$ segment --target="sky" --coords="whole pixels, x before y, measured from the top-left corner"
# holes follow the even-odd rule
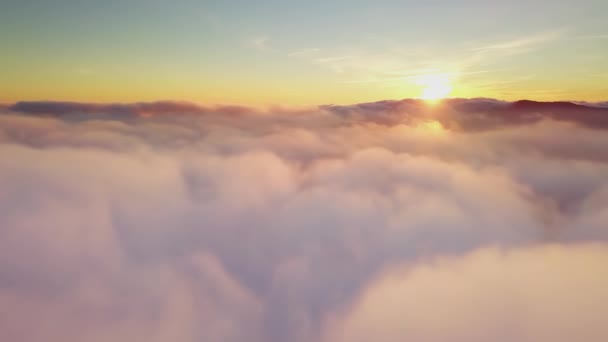
[[[0,101],[51,100],[97,102],[129,102],[159,100],[180,100],[212,104],[289,105],[347,104],[389,99],[423,97],[428,77],[439,79],[450,88],[443,96],[462,97],[488,97],[509,100],[524,99],[605,101],[608,91],[608,23],[605,19],[608,3],[602,0],[562,1],[529,0],[525,1],[317,1],[239,1],[152,0],[96,1],[60,0],[49,1],[3,0],[0,15]]]

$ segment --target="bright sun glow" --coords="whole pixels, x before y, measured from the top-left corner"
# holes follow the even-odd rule
[[[444,75],[426,75],[419,78],[418,83],[423,87],[422,90],[421,98],[425,100],[432,101],[436,101],[446,97],[451,93],[452,89],[448,78]]]

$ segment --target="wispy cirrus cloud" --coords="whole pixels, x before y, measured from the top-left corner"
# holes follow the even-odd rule
[[[268,36],[264,35],[259,35],[261,36],[256,36],[250,39],[248,42],[250,46],[258,50],[266,50],[270,47],[268,46],[270,39]]]
[[[313,54],[315,54],[321,51],[321,49],[317,48],[305,48],[307,49],[303,49],[290,52],[287,55],[288,57],[305,56]]]
[[[386,86],[398,86],[402,81],[414,80],[422,74],[433,75],[450,75],[451,79],[463,88],[478,89],[477,85],[483,82],[482,74],[490,74],[501,70],[495,63],[507,56],[522,54],[566,38],[567,29],[556,29],[527,34],[528,35],[503,41],[497,39],[493,42],[484,44],[470,42],[460,46],[450,47],[448,52],[443,46],[435,46],[431,43],[404,47],[402,43],[393,40],[388,37],[372,37],[375,44],[374,50],[357,48],[357,44],[338,46],[333,50],[327,49],[320,51],[305,49],[293,52],[297,56],[307,59],[313,64],[326,68],[342,76],[341,84],[364,85],[371,83]],[[522,77],[511,78],[508,73],[501,73],[501,81],[514,82]]]
[[[526,52],[544,45],[564,37],[564,34],[568,31],[564,29],[556,30],[542,32],[521,37],[506,41],[484,45],[472,48],[473,51],[500,51],[504,53],[512,54]]]
[[[602,34],[603,33],[600,33],[596,34],[587,34],[575,36],[574,39],[581,40],[599,40],[608,39],[608,33]]]

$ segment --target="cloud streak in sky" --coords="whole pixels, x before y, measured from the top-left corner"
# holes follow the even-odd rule
[[[563,36],[566,31],[564,28],[560,30],[556,30],[537,33],[509,41],[487,45],[472,49],[477,51],[498,50],[508,53],[518,53],[528,51],[540,45],[555,41]]]
[[[10,341],[311,341],[527,341],[606,341],[608,330],[602,320],[608,313],[608,226],[608,114],[600,105],[451,99],[433,107],[416,100],[388,101],[348,106],[326,106],[305,110],[254,110],[238,107],[210,107],[178,102],[127,104],[90,104],[47,102],[23,102],[3,108],[0,122],[0,339]]]

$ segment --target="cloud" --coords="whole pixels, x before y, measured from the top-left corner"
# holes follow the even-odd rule
[[[583,102],[578,102],[579,104],[587,106],[604,108],[608,108],[608,101],[591,103],[590,102],[586,102],[582,101]]]
[[[594,34],[580,35],[573,38],[573,39],[580,40],[599,40],[608,39],[608,34],[603,34],[599,33],[601,34]]]
[[[608,330],[600,319],[608,314],[608,297],[604,290],[608,283],[608,248],[600,245],[585,245],[573,247],[551,246],[503,252],[495,249],[484,249],[460,258],[440,259],[432,263],[388,272],[367,289],[346,317],[336,322],[326,337],[326,341],[368,341],[374,339],[385,341],[545,341],[564,342],[581,339],[588,341],[602,341],[608,339]]]
[[[214,111],[226,114],[238,114],[242,112],[250,112],[254,110],[236,106],[226,106],[211,108],[188,102],[166,101],[131,103],[92,103],[70,102],[48,101],[23,101],[7,107],[11,111],[34,115],[44,115],[62,117],[80,117],[84,119],[90,118],[89,114],[95,114],[102,118],[105,115],[122,117],[179,114],[201,114]]]
[[[260,50],[266,50],[268,47],[269,37],[265,36],[260,36],[252,38],[249,42],[250,45],[254,48]]]
[[[308,49],[304,49],[298,50],[288,53],[287,57],[293,57],[307,55],[313,54],[317,53],[321,51],[319,48],[306,48]]]
[[[543,44],[554,41],[563,36],[566,30],[563,29],[559,30],[555,30],[542,32],[515,39],[508,41],[486,45],[486,46],[477,47],[472,50],[476,51],[490,51],[494,50],[503,51],[509,53],[517,53],[524,52]]]
[[[604,316],[608,228],[608,142],[605,109],[587,104],[506,102],[489,99],[451,99],[432,107],[418,100],[385,101],[347,106],[330,105],[304,110],[211,107],[175,102],[127,104],[89,104],[46,102],[25,102],[6,107],[0,117],[0,305],[0,339],[31,342],[54,340],[69,341],[294,341],[430,340],[483,341],[571,340],[581,335],[587,341],[605,341],[607,334],[598,318]]]
[[[508,102],[491,99],[477,98],[479,99],[446,99],[440,108],[430,107],[422,100],[408,99],[397,101],[383,101],[345,106],[324,106],[320,108],[345,118],[391,124],[433,119],[452,129],[473,130],[482,130],[499,128],[508,125],[528,124],[548,119],[575,123],[594,128],[608,128],[608,111],[603,103],[593,103],[549,102],[539,102],[524,100],[513,102]]]

